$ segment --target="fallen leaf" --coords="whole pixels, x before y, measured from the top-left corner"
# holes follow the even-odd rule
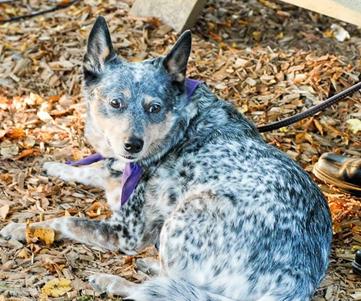
[[[26,137],[23,143],[24,147],[27,148],[32,148],[35,144],[36,143],[35,139],[34,139],[31,137]]]
[[[42,262],[42,266],[46,268],[50,273],[60,273],[64,267],[64,264],[59,264],[55,262],[48,258],[47,258]]]
[[[333,234],[341,233],[343,231],[343,227],[338,223],[334,223],[332,229],[333,227]]]
[[[25,259],[30,258],[30,253],[26,248],[22,248],[24,249],[21,249],[17,255],[18,258],[22,258]]]
[[[40,153],[41,152],[37,149],[26,149],[22,151],[16,158],[18,160],[19,160],[32,155],[34,156],[35,155],[39,155]]]
[[[12,182],[13,178],[9,173],[3,173],[1,174],[0,175],[0,181],[4,181],[6,184],[10,184]]]
[[[62,296],[68,292],[72,289],[71,285],[71,281],[68,279],[63,278],[59,279],[56,278],[49,281],[42,287],[41,292],[44,295],[50,297],[58,297]]]
[[[25,133],[23,129],[21,128],[12,128],[11,130],[10,128],[6,134],[7,137],[11,139],[20,139],[24,137],[25,135]]]
[[[150,17],[146,19],[146,22],[151,25],[157,28],[160,27],[161,23],[162,24],[160,20],[157,18],[154,17]]]
[[[361,236],[361,226],[355,225],[357,226],[352,227],[352,232],[355,234],[360,234]]]
[[[276,35],[276,39],[279,40],[284,38],[284,33],[283,32],[280,32]]]
[[[0,207],[0,215],[1,219],[5,219],[8,214],[10,208],[9,205],[2,205],[4,206]]]
[[[38,105],[44,102],[44,99],[39,95],[38,94],[30,93],[30,95],[24,98],[24,102],[29,105]]]
[[[350,119],[346,121],[347,124],[350,131],[355,134],[359,131],[361,131],[361,120],[359,119],[353,118],[355,119]]]
[[[259,41],[260,41],[262,36],[262,32],[258,31],[254,31],[253,33],[252,31],[252,35],[254,39],[254,40]]]
[[[47,132],[42,132],[41,134],[40,132],[39,139],[40,141],[45,142],[49,142],[52,138],[53,137],[51,133]]]
[[[216,42],[220,42],[222,41],[222,37],[219,35],[215,33],[211,32],[209,32],[209,34],[213,40],[218,41]]]
[[[49,113],[44,111],[39,111],[37,114],[37,115],[41,121],[46,122],[46,123],[52,121],[53,121],[53,119]]]
[[[333,38],[334,36],[334,31],[330,29],[327,30],[323,32],[323,36],[327,38]]]
[[[47,245],[51,245],[54,241],[55,237],[55,233],[53,229],[40,227],[38,228],[31,228],[31,226],[30,222],[27,222],[26,227],[26,240],[28,244],[32,243],[36,243],[39,240]]]
[[[280,6],[275,3],[272,2],[267,0],[258,0],[258,2],[259,2],[265,6],[271,9],[277,10],[275,9],[280,9]]]
[[[319,132],[321,133],[322,136],[323,134],[323,128],[321,124],[317,119],[313,119],[314,124]]]
[[[241,58],[237,58],[233,65],[236,68],[244,67],[248,62],[249,61]]]
[[[84,156],[84,154],[80,151],[77,149],[73,149],[71,150],[72,156],[71,155],[72,160],[76,160],[74,161],[82,159]]]
[[[8,141],[5,141],[0,144],[0,153],[4,158],[5,159],[11,158],[19,153],[19,148],[17,144],[12,143]]]
[[[347,31],[341,26],[337,24],[332,24],[331,27],[332,33],[333,31],[333,36],[340,42],[342,42],[348,39],[350,39],[350,35],[348,31]]]
[[[88,216],[91,218],[93,218],[101,216],[103,214],[104,214],[109,217],[111,214],[111,213],[104,204],[103,204],[99,202],[94,202],[91,206],[86,212],[87,216]]]

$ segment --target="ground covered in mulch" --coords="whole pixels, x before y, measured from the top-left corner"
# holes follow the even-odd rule
[[[104,0],[100,1],[86,0],[66,9],[27,20],[0,25],[0,229],[11,221],[35,221],[67,215],[75,215],[101,219],[109,216],[103,193],[96,189],[47,177],[41,170],[42,162],[54,160],[78,159],[93,152],[83,137],[83,121],[84,107],[81,101],[81,67],[85,41],[96,15],[102,14],[108,20],[115,47],[123,58],[134,61],[163,54],[176,38],[176,33],[156,19],[135,18],[128,15],[131,1]],[[361,31],[355,27],[281,2],[262,0],[236,1],[209,1],[193,30],[194,44],[188,73],[192,77],[203,80],[220,96],[232,102],[249,118],[257,124],[264,124],[293,114],[320,102],[324,98],[357,82],[360,75]],[[101,271],[120,275],[135,281],[142,281],[146,276],[135,269],[134,258],[70,242],[57,242],[49,246],[36,242],[25,244],[15,241],[0,240],[0,300],[46,300],[51,293],[43,287],[53,279],[67,279],[55,300],[87,300],[114,299],[96,294],[86,285],[86,277],[92,273]],[[297,161],[309,172],[321,154],[328,151],[360,157],[361,139],[356,127],[361,117],[360,95],[356,94],[316,116],[280,130],[265,134],[264,139],[280,148]],[[339,192],[336,188],[319,183],[328,200],[334,219],[334,239],[330,270],[313,300],[361,300],[361,278],[351,272],[351,263],[355,251],[361,247],[361,200]],[[0,5],[0,20],[53,6],[56,2],[26,0]],[[331,24],[341,25],[352,37],[344,42],[337,41]],[[156,255],[152,249],[139,256]]]

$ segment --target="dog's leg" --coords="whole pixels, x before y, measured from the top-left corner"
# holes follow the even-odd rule
[[[116,246],[118,245],[118,237],[115,230],[112,227],[107,221],[99,221],[82,218],[72,217],[64,217],[62,218],[58,218],[51,220],[31,224],[30,228],[50,228],[55,231],[56,235],[55,239],[58,240],[66,238],[75,240],[76,241],[101,247],[112,250],[117,250]],[[25,231],[26,225],[22,223],[11,223],[0,231],[0,235],[8,239],[10,238],[21,241],[25,241]]]
[[[116,295],[123,297],[129,296],[132,292],[137,289],[138,284],[133,283],[121,277],[113,275],[107,274],[103,274],[94,274],[88,278],[90,283],[95,290],[101,293],[106,293]]]
[[[131,221],[131,218],[128,220],[129,224],[125,224],[120,221],[119,218],[113,218],[104,221],[90,220],[85,218],[69,217],[63,217],[50,220],[31,224],[31,228],[35,228],[44,227],[53,229],[55,231],[56,235],[55,239],[57,240],[66,238],[90,245],[115,251],[118,250],[122,251],[130,255],[134,255],[141,240],[143,228],[141,222],[135,223]],[[22,223],[10,223],[0,231],[0,235],[7,239],[13,239],[21,241],[25,241],[25,231],[26,225]]]
[[[145,215],[143,209],[144,202],[143,197],[143,191],[144,187],[140,184],[137,188],[137,192],[127,204],[115,211],[110,219],[102,221],[90,220],[85,218],[69,217],[64,217],[32,224],[31,227],[47,227],[53,229],[56,233],[56,239],[61,239],[65,238],[74,240],[83,243],[111,250],[119,250],[127,254],[132,255],[136,254],[145,244],[151,244],[156,242],[145,241],[148,236],[143,232],[147,231],[145,225]],[[18,240],[25,240],[25,231],[26,225],[18,223],[11,223],[0,231],[0,235],[6,238],[10,238]]]
[[[87,185],[98,187],[104,189],[106,184],[109,180],[110,174],[107,168],[104,167],[103,162],[99,162],[88,166],[75,167],[63,163],[55,162],[47,162],[43,164],[43,168],[49,176],[55,176],[60,178],[65,181],[72,181]]]

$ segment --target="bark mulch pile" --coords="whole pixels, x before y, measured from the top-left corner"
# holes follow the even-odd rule
[[[135,18],[127,14],[132,1],[107,0],[101,1],[85,0],[65,9],[26,20],[0,25],[0,229],[11,221],[23,222],[47,219],[67,215],[85,216],[100,219],[110,216],[103,193],[96,189],[47,177],[41,170],[42,162],[78,159],[93,152],[83,137],[83,124],[84,107],[81,101],[81,68],[85,42],[96,15],[103,15],[108,20],[114,44],[120,55],[129,60],[139,60],[163,54],[176,39],[176,33],[155,18]],[[194,45],[188,73],[191,77],[204,80],[220,96],[232,102],[249,118],[259,125],[277,120],[303,110],[358,81],[360,75],[361,31],[355,27],[281,2],[262,0],[236,1],[220,0],[209,2],[194,28]],[[94,272],[114,273],[135,281],[142,281],[147,277],[136,270],[134,258],[67,241],[45,245],[33,240],[26,244],[15,241],[0,240],[0,300],[70,300],[84,300],[117,299],[96,294],[87,286],[86,277]],[[268,142],[277,146],[297,161],[309,172],[321,154],[327,151],[360,157],[361,142],[360,135],[361,104],[359,93],[317,115],[291,126],[263,135]],[[329,272],[313,300],[361,300],[361,278],[352,273],[351,266],[355,251],[361,247],[361,201],[324,184],[319,183],[329,202],[334,220],[334,241]],[[0,4],[0,21],[55,5],[55,1],[26,0]],[[351,37],[342,43],[337,40],[340,28],[331,24],[341,26]],[[142,256],[156,256],[155,250],[147,250]]]

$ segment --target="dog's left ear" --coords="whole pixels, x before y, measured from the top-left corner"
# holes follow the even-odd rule
[[[106,63],[116,57],[112,44],[109,30],[106,22],[103,16],[99,16],[96,21],[91,31],[88,39],[87,48],[87,52],[84,58],[84,77],[86,82],[90,81],[95,80],[100,76],[104,69]]]
[[[163,61],[163,65],[166,70],[172,77],[172,81],[179,83],[183,83],[185,79],[186,72],[188,60],[191,52],[191,47],[192,39],[190,30],[187,30],[180,36],[176,43],[171,50],[166,56]]]

